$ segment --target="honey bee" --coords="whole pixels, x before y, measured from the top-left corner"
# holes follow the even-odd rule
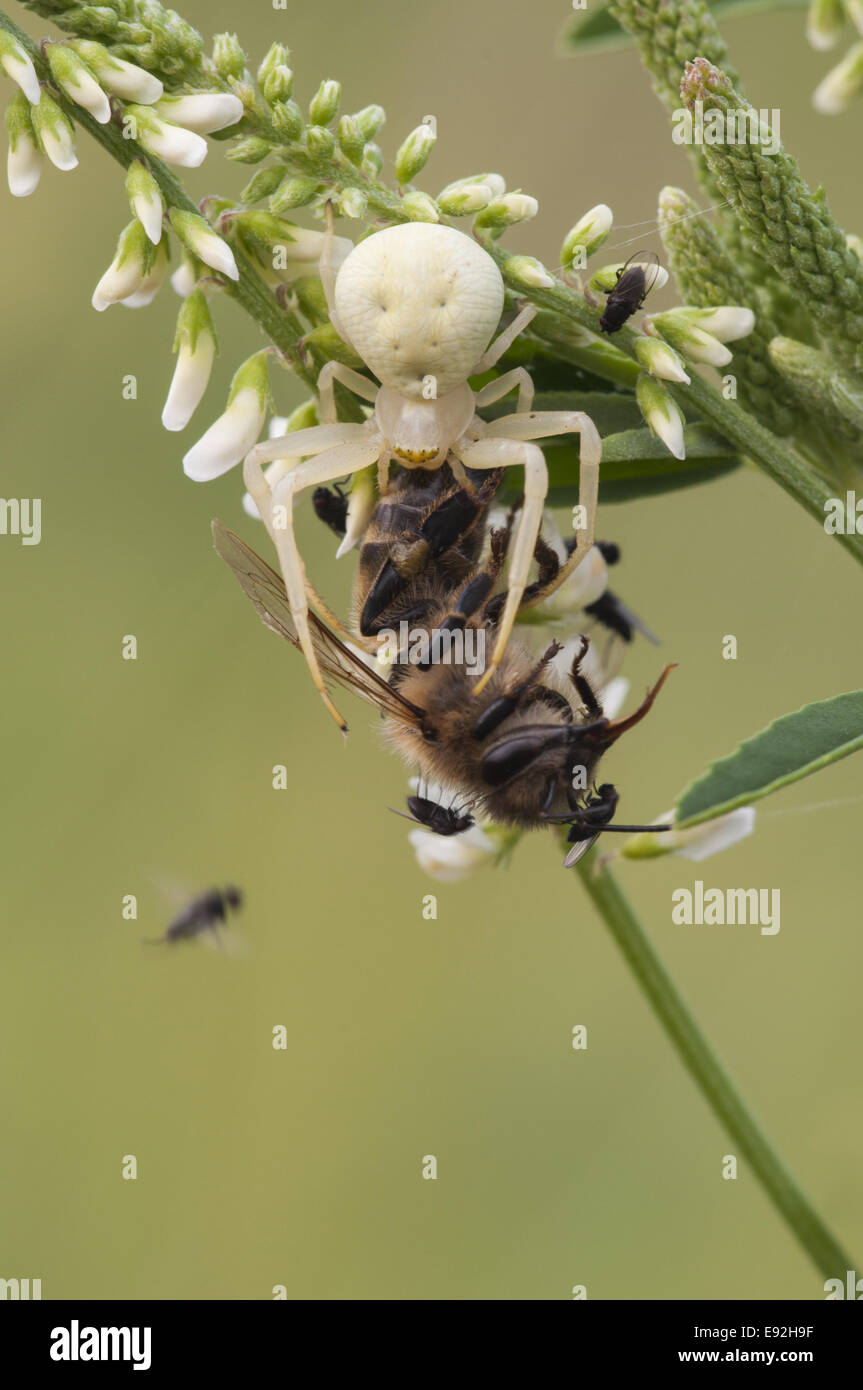
[[[506,558],[510,527],[491,531],[489,558],[479,562],[486,534],[482,523],[501,474],[487,475],[478,489],[460,486],[446,468],[400,471],[375,509],[361,548],[355,591],[355,628],[362,636],[392,639],[386,679],[336,636],[322,620],[310,614],[312,639],[323,673],[379,708],[387,741],[427,781],[458,789],[459,810],[419,795],[409,800],[410,817],[437,834],[454,834],[471,826],[474,816],[523,830],[558,823],[569,825],[567,865],[575,863],[610,825],[619,795],[611,784],[594,785],[601,754],[647,714],[672,667],[667,667],[635,712],[616,722],[605,717],[596,691],[583,670],[590,640],[582,638],[568,672],[569,698],[550,665],[563,648],[554,641],[537,660],[512,640],[481,693],[474,694],[484,666],[467,659],[493,640],[507,595],[492,592]],[[215,520],[213,541],[268,628],[299,648],[300,644],[282,578],[237,536]],[[537,580],[525,589],[524,603],[536,603],[553,584],[562,561],[540,537],[536,544]]]

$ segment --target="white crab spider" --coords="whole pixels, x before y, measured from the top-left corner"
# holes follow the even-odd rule
[[[377,386],[343,364],[327,362],[318,378],[320,424],[255,446],[244,460],[244,480],[277,550],[293,619],[314,683],[340,728],[347,728],[328,695],[312,644],[308,619],[309,587],[293,529],[293,502],[300,490],[329,483],[377,462],[380,492],[385,492],[391,460],[406,468],[434,469],[448,462],[460,484],[470,486],[463,469],[494,469],[514,465],[524,467],[524,501],[512,543],[507,593],[494,650],[474,693],[479,693],[498,666],[527,584],[547,492],[547,471],[543,453],[532,440],[568,432],[581,434],[579,503],[585,520],[576,549],[558,574],[559,584],[579,565],[593,546],[601,441],[593,421],[585,412],[532,412],[534,386],[525,368],[512,369],[474,393],[467,379],[494,366],[536,312],[529,305],[490,343],[504,307],[504,283],[493,258],[469,236],[445,224],[411,223],[390,227],[369,236],[351,251],[336,273],[331,263],[331,235],[322,254],[320,270],[332,324],[381,383]],[[363,423],[337,423],[334,393],[336,380],[375,407],[372,415]],[[517,411],[486,423],[475,410],[499,400],[517,387]],[[271,488],[261,466],[277,459],[288,461]]]

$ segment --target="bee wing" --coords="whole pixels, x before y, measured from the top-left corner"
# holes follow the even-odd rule
[[[282,578],[238,536],[215,519],[212,524],[215,549],[230,568],[266,626],[299,649],[300,645]],[[338,639],[328,627],[310,612],[309,617],[313,643],[323,674],[351,690],[389,716],[415,728],[424,721],[425,711],[404,698]]]
[[[572,867],[580,861],[588,851],[595,843],[601,832],[597,832],[596,834],[587,839],[578,842],[570,849],[565,858],[563,867],[568,868]]]

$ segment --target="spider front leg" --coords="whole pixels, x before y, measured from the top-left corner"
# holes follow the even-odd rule
[[[601,438],[591,417],[583,412],[554,412],[531,411],[504,416],[485,425],[483,439],[534,440],[571,432],[579,433],[581,437],[579,465],[579,508],[585,523],[579,530],[576,546],[548,586],[530,600],[531,604],[541,601],[555,591],[581,563],[594,544],[601,456]]]
[[[497,639],[489,664],[473,691],[476,696],[482,691],[499,665],[515,620],[527,582],[538,535],[540,531],[548,481],[545,459],[539,447],[534,443],[508,439],[484,437],[478,441],[460,446],[453,451],[468,469],[490,469],[518,465],[524,468],[524,499],[512,544],[506,601],[499,620]]]
[[[479,361],[472,369],[470,375],[472,376],[487,370],[496,364],[509,348],[517,336],[523,331],[536,315],[537,311],[536,306],[529,304],[519,312],[506,329],[504,329],[490,345]]]
[[[525,368],[519,367],[507,372],[484,386],[476,393],[475,404],[478,408],[495,402],[501,399],[517,386],[518,387],[517,408],[518,413],[530,412],[532,406],[535,390],[532,379]]]
[[[360,425],[328,425],[297,432],[293,439],[303,440],[302,453],[309,453],[309,436],[315,436],[317,457],[307,458],[282,477],[271,492],[261,466],[272,459],[276,451],[284,449],[284,439],[268,441],[258,445],[249,453],[244,464],[244,481],[261,514],[276,550],[298,639],[314,683],[331,715],[342,731],[346,733],[347,725],[329,697],[319,665],[310,630],[306,572],[296,541],[293,522],[293,502],[296,494],[306,487],[325,484],[368,466],[377,459],[381,446],[380,438]],[[341,442],[330,448],[321,439],[330,437],[339,430]],[[344,431],[352,432],[346,442]]]

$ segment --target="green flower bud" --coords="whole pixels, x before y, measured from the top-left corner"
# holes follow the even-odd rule
[[[273,43],[259,66],[257,73],[257,80],[262,89],[268,77],[279,67],[289,67],[290,53],[286,45],[279,43]]]
[[[327,322],[316,327],[304,336],[303,345],[314,348],[324,359],[337,361],[356,370],[363,368],[365,364],[358,354],[345,344],[331,324]]]
[[[403,186],[412,182],[425,165],[436,142],[436,134],[428,123],[422,123],[409,134],[400,147],[395,158],[395,171],[397,182]]]
[[[863,380],[854,372],[838,368],[831,357],[810,346],[785,337],[777,336],[770,341],[769,350],[771,361],[784,378],[789,382],[798,398],[803,400],[810,409],[823,415],[846,438],[856,437],[863,428]]]
[[[240,201],[246,204],[252,204],[273,194],[283,179],[285,172],[284,166],[277,164],[258,170],[240,194]]]
[[[225,32],[215,36],[213,50],[213,63],[220,76],[225,79],[233,78],[240,79],[244,76],[247,65],[247,59],[236,35]]]
[[[259,163],[271,153],[272,147],[269,142],[260,137],[252,136],[237,141],[226,153],[226,157],[231,161],[253,164]]]
[[[299,140],[303,132],[304,123],[301,111],[296,102],[291,100],[275,102],[271,107],[273,124],[281,137],[288,141],[293,142]]]
[[[268,75],[262,86],[263,95],[269,104],[278,101],[284,101],[290,98],[293,90],[293,72],[286,66],[278,66]]]
[[[329,322],[329,315],[326,297],[320,278],[316,275],[302,275],[293,280],[291,287],[299,309],[303,316],[315,326]]]
[[[517,191],[496,199],[479,212],[474,224],[477,231],[486,231],[493,237],[499,236],[508,226],[533,218],[538,213],[538,201],[534,198]]]
[[[377,144],[370,142],[365,145],[360,170],[366,177],[374,179],[380,172],[384,164],[383,152]]]
[[[298,176],[289,176],[282,181],[270,200],[270,210],[277,215],[288,210],[308,205],[317,194],[320,184],[313,178]]]
[[[386,119],[385,110],[379,105],[370,105],[355,113],[354,118],[363,134],[364,142],[373,141]]]
[[[363,219],[366,213],[368,201],[366,196],[360,189],[348,188],[341,193],[339,200],[340,209],[345,216],[354,219]]]
[[[325,80],[321,84],[310,104],[309,111],[309,121],[311,125],[322,126],[327,126],[337,115],[341,97],[341,84],[333,80]]]
[[[852,250],[859,259],[863,260],[863,238],[855,234],[846,234],[846,244],[848,248]]]
[[[440,218],[439,212],[433,199],[424,193],[414,190],[405,194],[402,199],[402,208],[411,220],[422,222],[438,222]]]
[[[488,184],[467,182],[459,186],[450,186],[449,190],[444,190],[438,195],[437,202],[442,215],[457,217],[468,215],[487,207],[494,196],[493,190]]]
[[[335,138],[332,132],[324,126],[316,125],[309,125],[306,130],[305,137],[306,147],[309,153],[314,159],[323,160],[331,159],[335,150]]]
[[[532,257],[524,255],[518,255],[507,258],[502,267],[502,273],[509,282],[515,282],[520,288],[531,289],[552,288],[555,284],[555,280],[538,260]]]
[[[582,269],[586,264],[587,259],[594,254],[606,239],[612,227],[613,217],[611,209],[606,204],[600,204],[590,210],[571,229],[564,240],[560,254],[560,262],[564,269]]]
[[[337,136],[340,149],[351,162],[357,165],[361,162],[366,141],[366,137],[355,116],[345,115],[340,118],[337,128]]]

